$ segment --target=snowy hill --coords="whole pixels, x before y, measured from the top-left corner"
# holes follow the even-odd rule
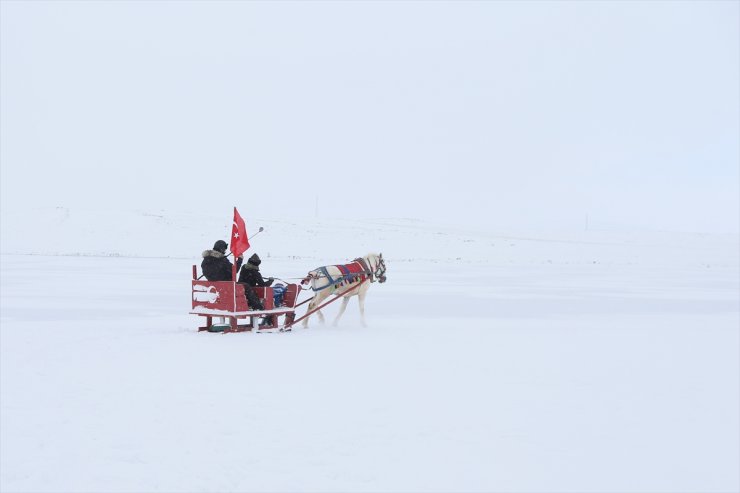
[[[501,265],[518,264],[591,264],[737,267],[740,261],[738,253],[740,242],[737,235],[719,235],[692,233],[593,230],[537,233],[464,229],[409,219],[340,219],[252,217],[245,215],[248,231],[254,235],[260,226],[266,229],[252,241],[253,250],[266,257],[311,259],[319,261],[336,262],[372,251],[382,251],[389,260],[398,262],[423,261]],[[212,246],[215,239],[228,239],[231,229],[231,211],[222,211],[217,214],[176,211],[90,210],[58,207],[3,214],[0,250],[5,254],[14,254],[192,258],[197,260],[201,251]]]

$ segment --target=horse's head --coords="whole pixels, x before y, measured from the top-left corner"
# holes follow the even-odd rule
[[[380,283],[384,283],[386,280],[386,266],[383,258],[381,253],[377,255],[371,254],[367,257],[372,259],[371,265],[375,265],[372,267],[374,276]]]

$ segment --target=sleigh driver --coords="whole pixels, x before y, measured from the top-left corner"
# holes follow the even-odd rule
[[[255,253],[249,258],[247,263],[241,268],[238,280],[238,282],[244,285],[247,298],[249,304],[252,308],[260,310],[265,309],[253,289],[255,287],[270,287],[275,280],[271,277],[265,280],[259,270],[259,265],[262,263],[260,257]],[[271,316],[267,316],[263,323],[271,325],[273,321]]]

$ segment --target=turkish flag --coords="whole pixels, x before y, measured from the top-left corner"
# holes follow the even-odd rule
[[[230,247],[231,252],[233,253],[235,258],[243,254],[250,246],[248,240],[245,223],[235,207],[234,208],[234,215]]]

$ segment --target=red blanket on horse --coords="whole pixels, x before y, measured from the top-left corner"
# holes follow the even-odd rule
[[[363,267],[359,262],[354,262],[350,264],[338,265],[334,265],[342,272],[344,280],[352,281],[357,280],[363,281],[365,277]]]

